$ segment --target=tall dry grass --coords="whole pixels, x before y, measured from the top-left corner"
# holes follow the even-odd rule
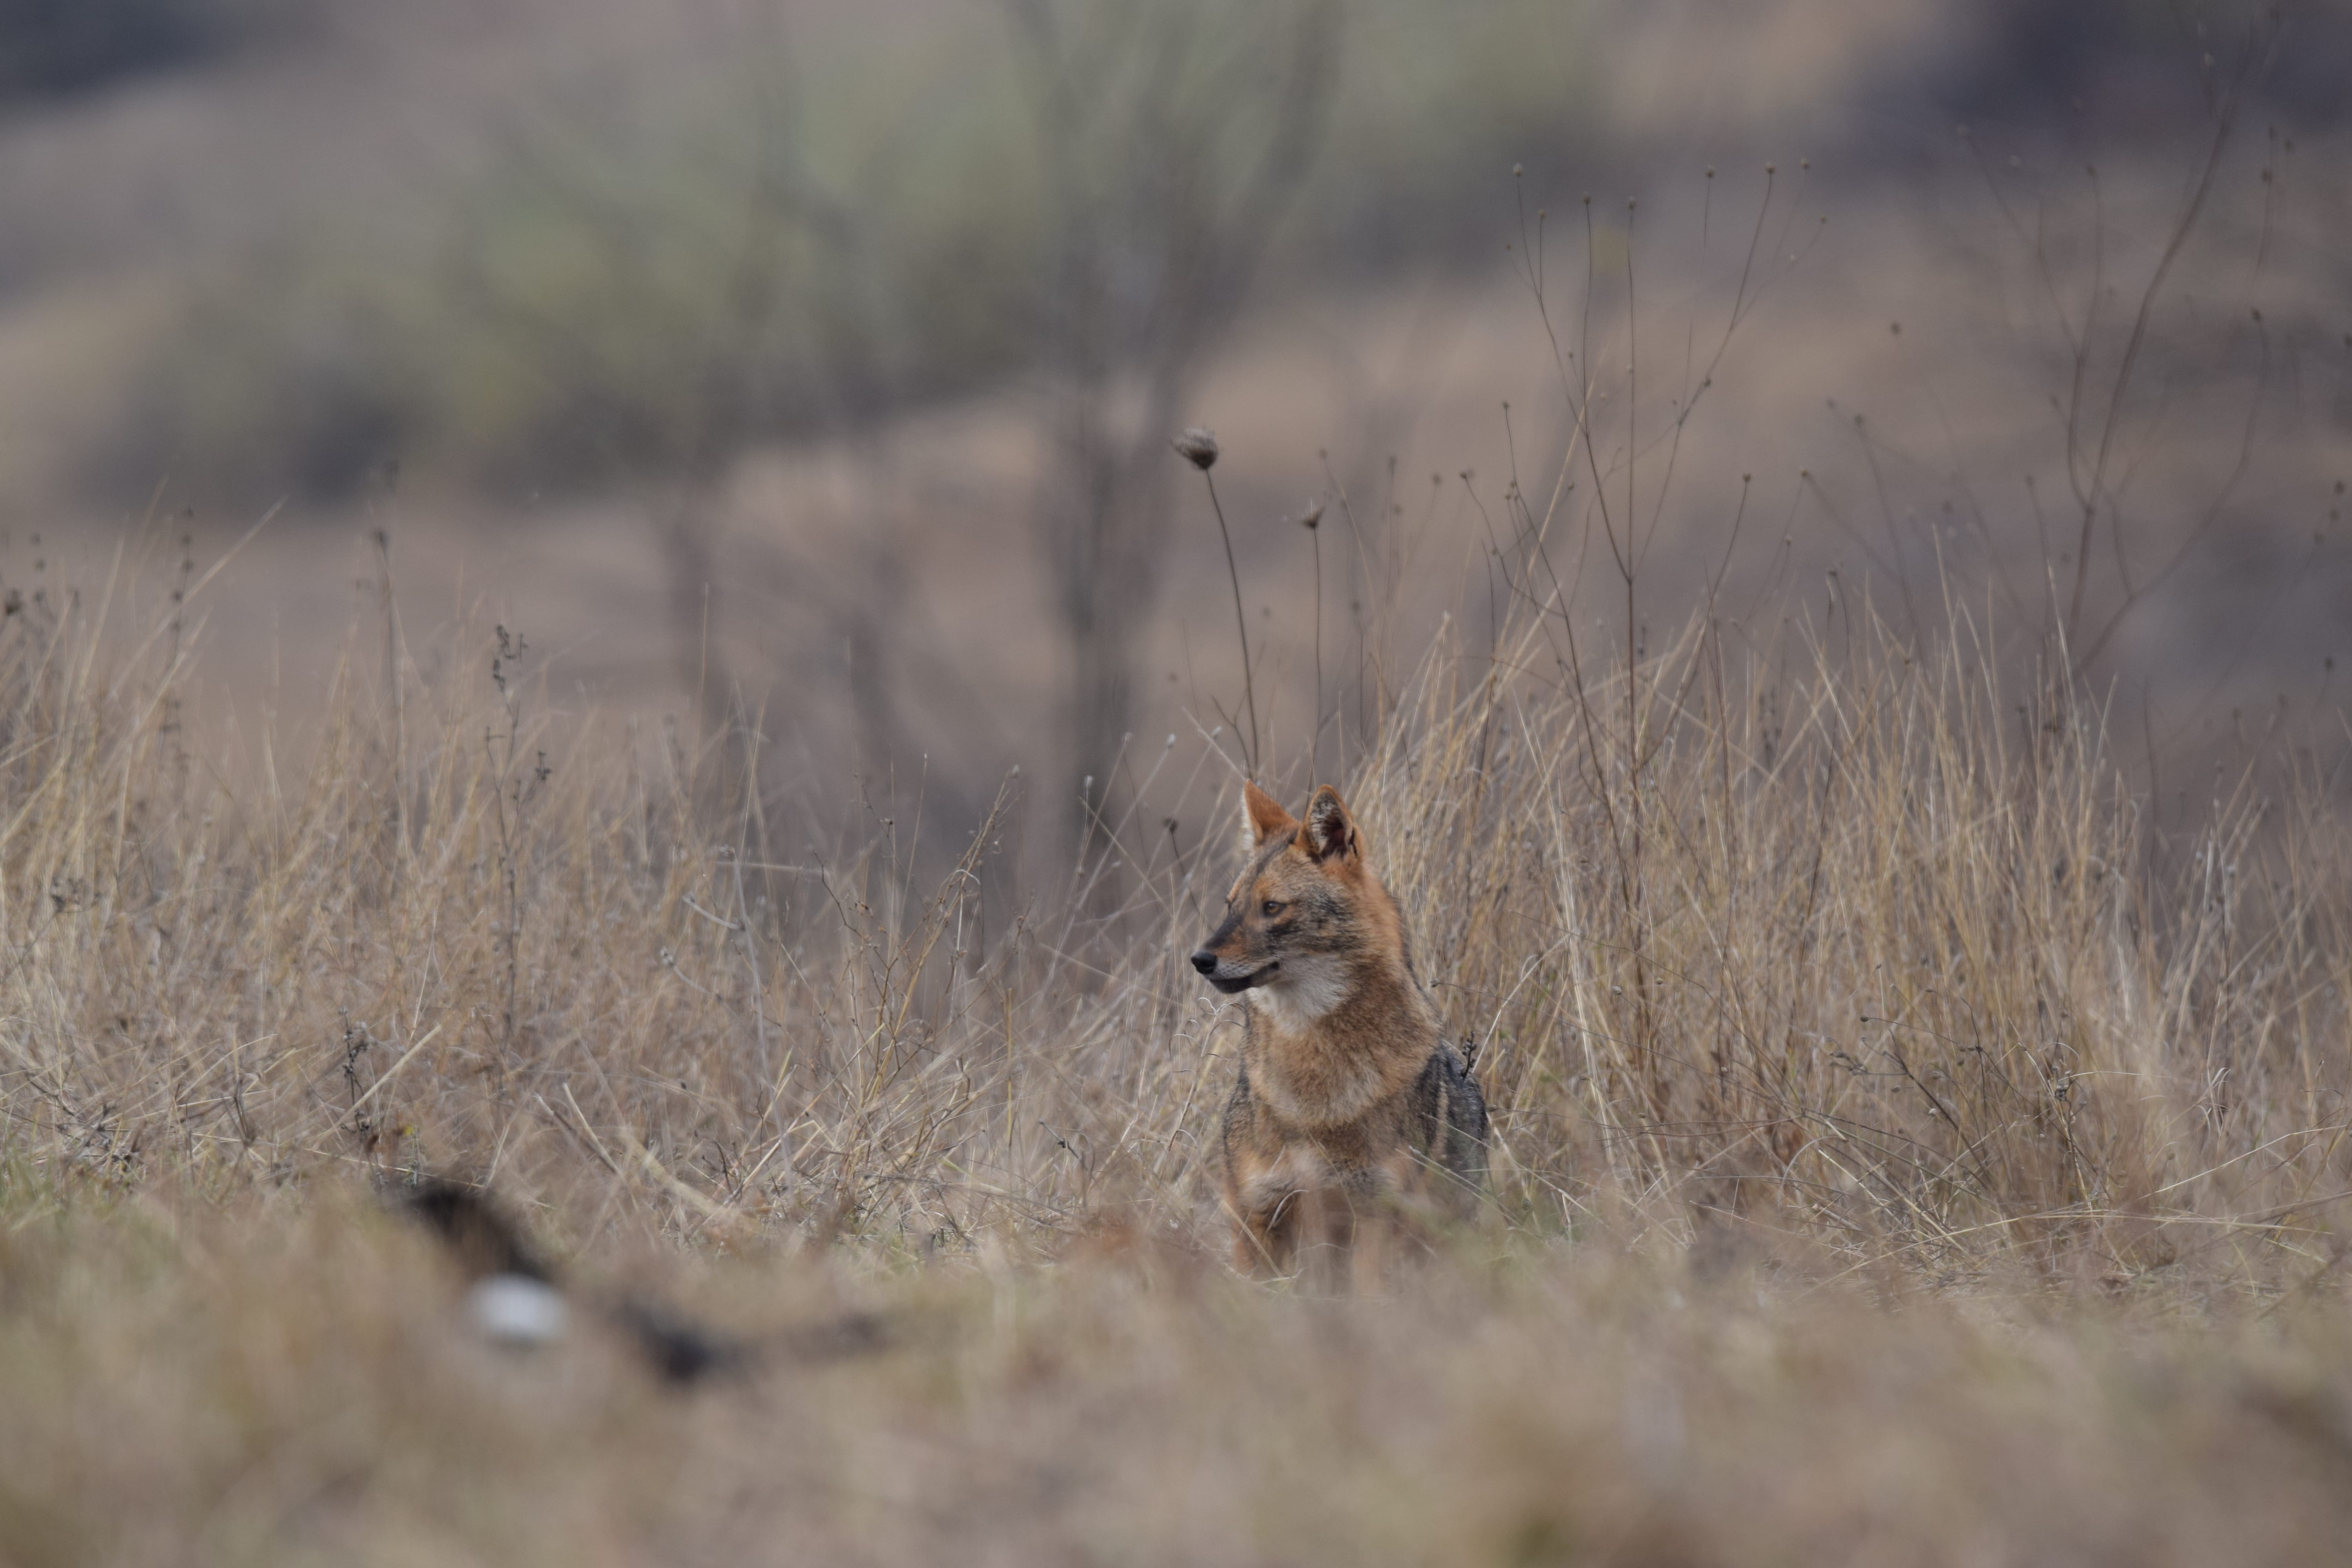
[[[1227,1272],[1203,1159],[1232,1069],[1233,1020],[1183,964],[1234,864],[1233,780],[1219,752],[1164,743],[1117,820],[1087,859],[1027,892],[994,821],[928,887],[914,801],[828,830],[738,787],[756,738],[652,731],[563,707],[535,647],[501,627],[412,658],[393,621],[358,630],[315,735],[194,720],[183,627],[66,595],[16,600],[0,632],[0,1560],[11,1563],[2296,1563],[2342,1541],[2352,1381],[2334,1201],[2344,1195],[2342,837],[2321,799],[2224,792],[2193,843],[2151,843],[2091,707],[2055,681],[2011,682],[1964,637],[1921,648],[1856,610],[1754,637],[1713,620],[1615,663],[1534,595],[1491,644],[1440,637],[1345,781],[1449,1020],[1479,1043],[1496,1140],[1492,1220],[1379,1300],[1298,1300]],[[562,1345],[515,1358],[464,1330],[454,1276],[372,1191],[428,1169],[492,1183],[566,1258],[584,1301],[644,1289],[771,1346],[852,1304],[889,1324],[878,1351],[844,1364],[776,1358],[701,1397],[664,1393],[587,1305]]]
[[[1461,1024],[1483,1037],[1516,1211],[1576,1213],[1580,1188],[1675,1198],[1699,1224],[1738,1216],[1948,1274],[2015,1259],[2126,1277],[2189,1259],[2238,1262],[2316,1224],[2343,1192],[2343,885],[2334,834],[2312,795],[2281,803],[2227,794],[2192,844],[2153,846],[2106,750],[2098,710],[2057,682],[2010,679],[1964,627],[1939,647],[1917,648],[1859,609],[1833,604],[1830,625],[1768,649],[1707,624],[1642,666],[1593,674],[1561,620],[1532,623],[1488,672],[1438,663],[1357,784]]]
[[[614,1227],[724,1242],[850,1237],[930,1255],[997,1241],[1048,1247],[1108,1216],[1201,1238],[1218,1232],[1203,1156],[1232,1070],[1234,1017],[1180,963],[1223,896],[1234,782],[1219,753],[1163,746],[1129,813],[1061,886],[1009,891],[1013,860],[994,817],[936,885],[916,884],[920,801],[875,805],[849,831],[822,831],[719,776],[752,750],[561,708],[536,649],[503,627],[417,661],[387,628],[356,636],[319,734],[191,731],[178,609],[132,637],[94,600],[43,598],[0,620],[0,1039],[5,1168],[27,1177],[202,1190],[453,1170],[526,1196],[572,1246]],[[2174,1267],[2261,1288],[2336,1265],[2330,1205],[2345,1194],[2345,893],[2339,832],[2316,797],[2221,792],[2194,844],[2151,845],[2091,705],[2057,680],[2014,680],[1962,630],[1920,647],[1847,603],[1762,637],[1704,619],[1656,651],[1580,647],[1557,603],[1532,596],[1489,648],[1438,641],[1344,783],[1453,1027],[1476,1040],[1495,1115],[1496,1225],[1525,1236],[1802,1235],[1844,1257],[1958,1277],[2011,1263],[2120,1280]]]

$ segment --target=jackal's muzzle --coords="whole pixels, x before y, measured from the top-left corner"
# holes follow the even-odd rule
[[[1220,959],[1213,950],[1203,947],[1192,954],[1192,962],[1196,970],[1204,976],[1216,990],[1226,994],[1236,994],[1270,981],[1279,971],[1279,961],[1270,962],[1255,970],[1244,971],[1237,965]]]

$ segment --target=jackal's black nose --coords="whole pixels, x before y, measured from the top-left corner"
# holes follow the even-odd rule
[[[1218,960],[1215,954],[1208,949],[1204,948],[1196,951],[1192,956],[1191,961],[1195,969],[1203,975],[1211,974],[1217,967]]]

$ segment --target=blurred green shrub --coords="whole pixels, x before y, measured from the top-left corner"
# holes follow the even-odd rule
[[[1034,95],[1053,89],[1024,74],[998,15],[982,9],[954,26],[873,31],[820,56],[750,45],[701,79],[563,109],[536,107],[461,176],[368,213],[324,213],[301,232],[268,237],[233,270],[200,285],[155,366],[135,421],[97,467],[118,476],[172,472],[197,488],[248,500],[261,491],[345,492],[388,460],[507,489],[578,489],[646,473],[709,470],[741,447],[967,390],[1038,363],[1055,310],[1056,224],[1087,223],[1088,208],[1055,198]],[[1326,149],[1273,251],[1276,271],[1320,279],[1496,250],[1508,209],[1511,163],[1586,170],[1607,153],[1578,34],[1589,7],[1525,0],[1444,7],[1418,0],[1369,0],[1349,11]],[[1264,29],[1254,8],[1234,0],[1183,0],[1199,21],[1160,68],[1210,82],[1245,65]],[[1151,143],[1122,136],[1089,155],[1127,161],[1087,174],[1086,185],[1139,199],[1218,171],[1154,166]],[[1152,11],[1142,0],[1080,0],[1101,34]]]

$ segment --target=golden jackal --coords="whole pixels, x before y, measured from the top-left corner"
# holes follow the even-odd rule
[[[1416,1209],[1465,1216],[1474,1212],[1486,1172],[1486,1108],[1469,1065],[1444,1038],[1435,1010],[1416,975],[1398,906],[1369,868],[1361,833],[1333,787],[1316,789],[1302,823],[1251,783],[1244,787],[1252,836],[1250,860],[1230,893],[1225,917],[1191,960],[1218,991],[1247,997],[1244,1064],[1223,1120],[1223,1201],[1236,1222],[1235,1264],[1250,1272],[1287,1274],[1311,1262],[1319,1272],[1348,1258],[1360,1282],[1378,1277],[1384,1237]]]

